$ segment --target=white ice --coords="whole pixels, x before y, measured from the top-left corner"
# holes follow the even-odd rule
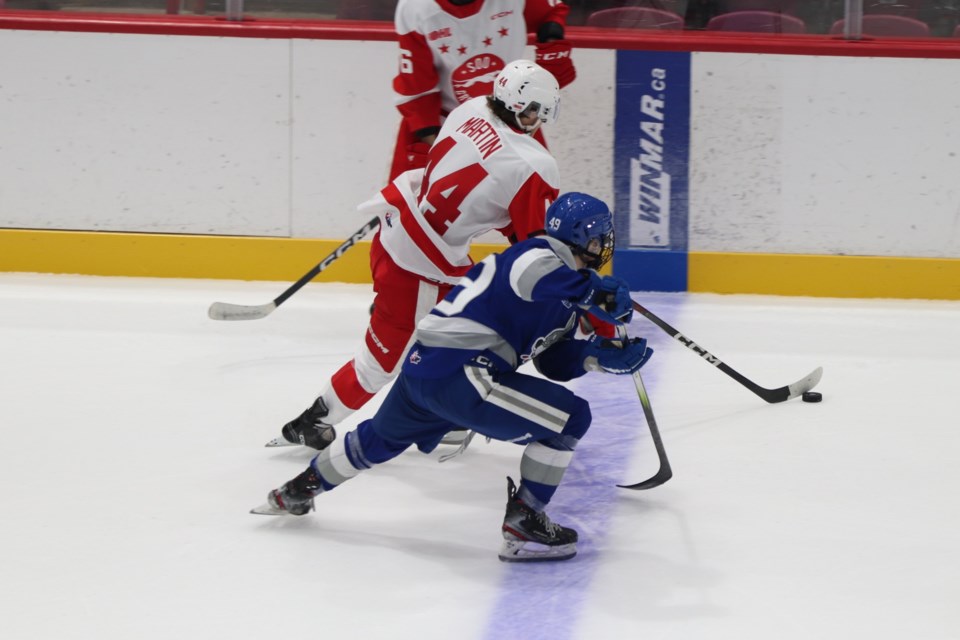
[[[647,336],[657,352],[643,371],[675,477],[664,486],[641,493],[614,487],[651,476],[657,464],[631,378],[589,374],[572,385],[593,404],[594,421],[550,509],[552,517],[581,531],[580,555],[567,563],[510,566],[497,560],[507,475],[518,476],[519,446],[476,439],[466,454],[445,464],[413,450],[317,499],[317,512],[298,519],[249,515],[271,489],[302,471],[311,456],[306,449],[264,449],[263,445],[310,402],[328,375],[350,357],[363,332],[371,291],[365,286],[312,284],[264,320],[231,323],[208,320],[205,309],[215,300],[248,304],[268,303],[286,284],[6,274],[0,277],[0,479],[4,491],[0,524],[0,639],[435,639],[880,640],[960,638],[960,302],[808,299],[749,296],[635,294],[639,301],[741,373],[768,388],[790,383],[823,365],[822,404],[767,404],[640,317],[631,332]],[[373,413],[377,398],[343,428]]]

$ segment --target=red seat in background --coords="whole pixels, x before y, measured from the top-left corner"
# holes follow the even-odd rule
[[[930,37],[930,27],[926,23],[910,17],[894,15],[868,14],[863,16],[862,27],[862,34],[871,36],[888,37]],[[844,30],[845,20],[841,18],[833,24],[829,32],[832,35],[842,34]]]
[[[717,15],[706,24],[706,31],[719,31],[765,33],[777,33],[800,34],[806,33],[806,23],[801,19],[790,15],[772,11],[738,11]]]
[[[590,14],[585,22],[586,26],[628,29],[647,29],[678,30],[684,28],[684,18],[673,11],[648,7],[622,7],[602,10]]]

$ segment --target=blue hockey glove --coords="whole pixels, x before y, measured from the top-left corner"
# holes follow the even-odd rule
[[[605,322],[613,324],[628,324],[632,318],[633,312],[633,302],[630,296],[629,285],[625,280],[611,276],[601,276],[593,270],[584,270],[583,272],[590,280],[590,285],[587,292],[580,301],[581,305],[588,307],[589,311]]]
[[[619,341],[608,340],[594,335],[589,342],[584,351],[584,369],[588,371],[601,371],[616,374],[631,374],[641,368],[653,354],[653,349],[647,347],[647,340],[640,338],[629,339],[621,345]]]

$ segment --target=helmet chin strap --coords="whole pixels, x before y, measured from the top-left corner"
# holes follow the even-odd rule
[[[543,122],[538,118],[537,122],[533,125],[528,126],[523,124],[520,119],[522,113],[514,112],[514,116],[518,127],[528,135],[532,135],[539,129]]]

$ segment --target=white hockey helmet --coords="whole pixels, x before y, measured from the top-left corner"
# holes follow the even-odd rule
[[[517,60],[507,64],[499,73],[494,82],[493,97],[504,105],[506,109],[514,113],[519,127],[530,134],[541,125],[554,122],[558,119],[560,101],[559,84],[553,75],[544,68],[529,60]],[[522,125],[518,117],[529,110],[537,114],[540,122],[530,127]]]

